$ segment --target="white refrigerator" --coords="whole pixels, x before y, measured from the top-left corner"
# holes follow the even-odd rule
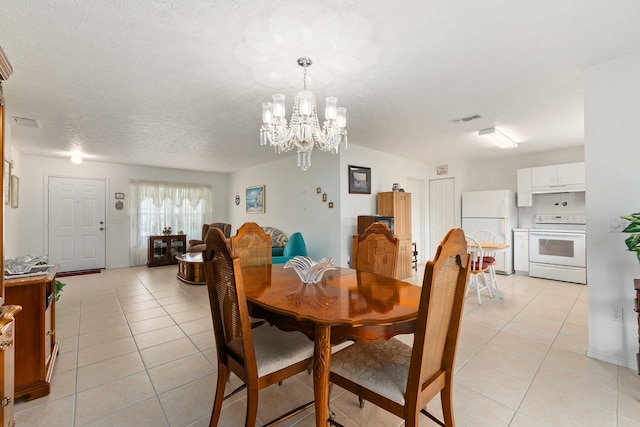
[[[509,275],[513,273],[513,229],[517,227],[517,212],[515,192],[508,190],[495,190],[493,191],[462,192],[462,227],[465,233],[470,235],[474,232],[483,230],[493,232],[501,242],[508,244],[509,248],[505,251],[496,253],[496,272]]]

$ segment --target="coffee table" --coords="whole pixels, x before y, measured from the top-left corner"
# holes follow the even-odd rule
[[[206,281],[203,262],[201,253],[184,253],[175,257],[178,262],[178,269],[177,278],[186,283],[194,285],[199,285],[206,284]]]

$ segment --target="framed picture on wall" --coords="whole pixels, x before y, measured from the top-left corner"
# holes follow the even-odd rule
[[[371,168],[349,165],[348,167],[348,171],[349,193],[362,194],[371,194]]]
[[[10,196],[10,186],[11,168],[11,164],[8,160],[4,160],[4,165],[3,184],[4,204],[10,204],[11,199]]]
[[[14,208],[18,208],[19,206],[19,179],[16,175],[11,175],[10,196],[11,194],[11,207]]]
[[[261,186],[246,187],[246,213],[265,213],[265,203],[266,199],[265,194],[265,185],[259,185]]]

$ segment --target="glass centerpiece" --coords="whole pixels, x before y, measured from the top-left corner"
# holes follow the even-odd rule
[[[324,273],[329,270],[333,270],[337,269],[333,264],[333,258],[323,258],[319,261],[315,261],[307,256],[296,256],[285,263],[284,268],[293,268],[296,272],[303,283],[308,284],[314,284],[320,282]]]

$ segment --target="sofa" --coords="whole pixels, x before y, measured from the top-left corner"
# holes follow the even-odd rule
[[[287,236],[280,230],[274,227],[265,226],[263,229],[271,238],[272,242],[272,256],[283,256],[284,248],[288,240]]]
[[[285,263],[289,260],[296,256],[307,256],[307,251],[305,242],[303,237],[300,232],[294,232],[288,239],[286,244],[282,250],[281,255],[273,255],[272,260],[273,264],[278,264]],[[274,250],[276,248],[272,248],[272,255]],[[279,247],[277,252],[280,253]]]
[[[272,240],[272,254],[273,264],[285,263],[296,255],[307,256],[306,244],[301,233],[297,232],[292,234],[289,238],[280,230],[274,227],[265,226],[263,228],[266,234],[270,236]]]

